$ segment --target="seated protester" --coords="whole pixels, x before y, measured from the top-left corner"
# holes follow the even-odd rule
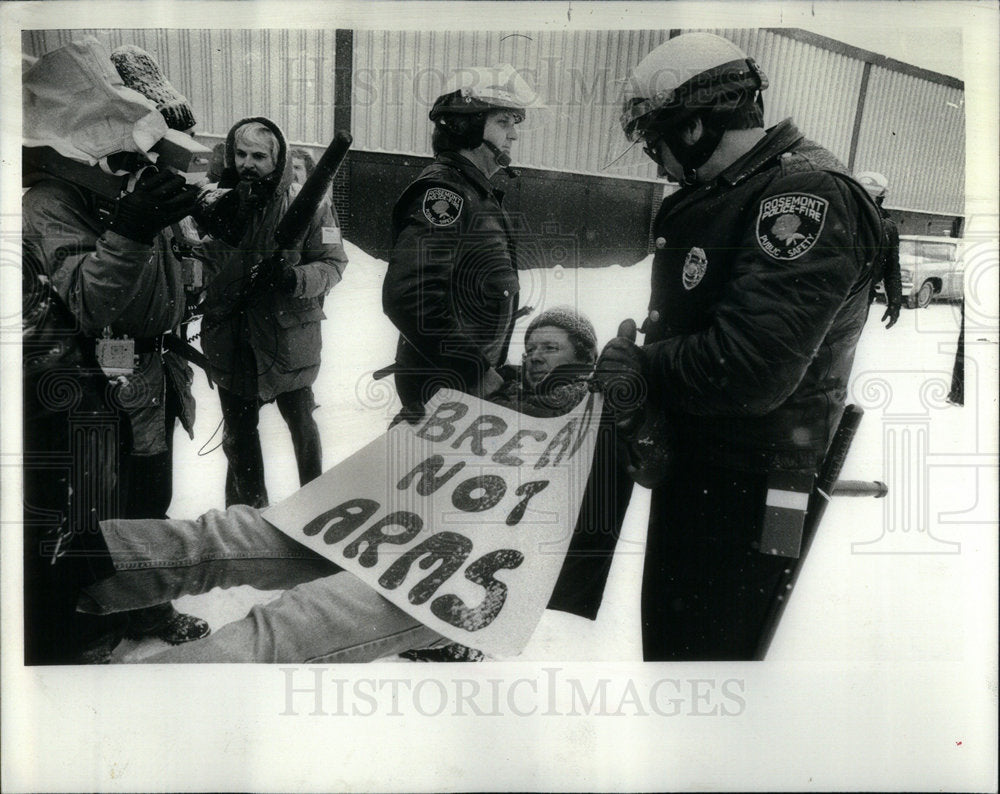
[[[547,608],[596,619],[620,530],[631,495],[632,482],[624,463],[630,459],[626,449],[618,444],[614,426],[607,413],[599,428],[592,466],[573,539]],[[558,306],[543,312],[533,319],[526,330],[523,362],[520,367],[501,367],[506,384],[488,400],[531,416],[550,417],[567,413],[588,396],[589,382],[597,357],[596,334],[590,321],[568,306]],[[447,646],[407,651],[401,655],[413,661],[483,661],[483,653],[456,643]]]
[[[592,323],[569,307],[561,306],[542,312],[530,322],[525,335],[525,349],[520,367],[506,366],[499,370],[504,377],[504,387],[487,399],[531,416],[557,416],[573,408],[586,397],[589,390],[588,381],[596,360],[596,336]]]
[[[194,520],[104,522],[102,528],[118,572],[84,591],[80,611],[98,614],[112,613],[169,598],[243,584],[265,589],[289,589],[276,600],[253,608],[245,618],[222,627],[207,638],[141,660],[152,663],[210,662],[349,662],[370,661],[416,648],[447,644],[439,634],[418,622],[354,576],[341,576],[337,565],[283,534],[262,518],[258,509],[237,505],[224,512],[211,511]],[[631,491],[631,483],[616,449],[613,422],[602,420],[591,471],[571,543],[548,607],[595,619]],[[588,393],[587,379],[597,355],[596,335],[590,322],[569,308],[557,308],[540,314],[528,327],[523,367],[506,369],[510,378],[495,400],[513,409],[538,416],[557,416],[574,408]],[[452,645],[442,659],[482,658],[476,651]]]
[[[573,538],[548,607],[596,620],[624,516],[630,500],[633,484],[627,468],[629,457],[607,409],[599,427],[592,465]],[[533,319],[526,332],[523,364],[514,399],[510,399],[510,382],[492,400],[531,416],[557,416],[572,410],[585,398],[590,387],[589,379],[597,358],[596,332],[589,320],[568,306],[560,306],[543,312]]]

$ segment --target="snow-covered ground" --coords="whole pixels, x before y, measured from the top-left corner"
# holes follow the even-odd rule
[[[996,370],[997,330],[968,327],[966,408],[946,402],[960,320],[957,304],[934,304],[925,310],[903,311],[898,326],[886,332],[879,323],[883,306],[874,305],[857,353],[850,399],[867,410],[842,477],[888,482],[888,498],[838,498],[830,505],[768,657],[783,660],[941,660],[961,658],[983,626],[970,623],[968,604],[978,604],[996,586],[988,580],[995,555],[996,451],[994,429],[995,394],[977,398],[977,389],[990,388]],[[398,407],[390,379],[374,383],[371,372],[393,361],[396,333],[381,311],[380,300],[385,264],[347,243],[350,262],[343,282],[327,297],[322,368],[315,389],[326,469],[337,463],[383,432]],[[638,603],[649,492],[635,489],[599,616],[596,622],[547,610],[522,660],[641,661]],[[533,270],[521,273],[522,303],[539,308],[571,303],[592,318],[601,344],[612,336],[622,318],[643,319],[648,295],[651,258],[630,267]],[[226,462],[221,449],[221,414],[217,397],[200,372],[194,380],[198,414],[194,441],[178,430],[175,442],[173,517],[192,517],[223,504]],[[275,406],[263,408],[260,427],[271,504],[298,489],[290,436]],[[214,628],[245,615],[250,606],[277,596],[245,587],[179,599],[178,608],[206,618]],[[164,644],[149,640],[120,646],[116,657],[128,662],[161,649]],[[518,360],[527,318],[521,318],[510,358]]]

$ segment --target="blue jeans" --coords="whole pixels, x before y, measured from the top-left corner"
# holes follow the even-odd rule
[[[261,517],[259,510],[241,504],[224,511],[213,510],[194,520],[110,520],[100,524],[115,566],[115,574],[83,590],[78,611],[94,614],[107,614],[159,604],[176,598],[244,584],[265,590],[286,589],[277,600],[253,607],[247,617],[224,626],[205,639],[194,641],[143,659],[148,663],[213,662],[307,663],[312,662],[364,662],[443,641],[439,634],[415,620],[349,573],[278,531]]]

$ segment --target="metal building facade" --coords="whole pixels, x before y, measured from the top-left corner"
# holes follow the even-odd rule
[[[122,44],[134,44],[155,55],[172,84],[192,102],[200,134],[224,136],[234,122],[247,116],[264,115],[275,121],[293,143],[329,144],[334,128],[335,96],[336,30],[141,29],[101,30],[63,30],[27,31],[23,34],[23,51],[36,56],[90,34],[111,50]]]
[[[625,149],[618,124],[620,103],[618,79],[628,74],[629,66],[668,37],[668,31],[501,32],[495,31],[437,32],[354,31],[353,133],[358,148],[372,151],[431,155],[429,110],[453,73],[462,67],[487,66],[508,62],[528,76],[549,108],[543,126],[536,126],[531,118],[523,125],[516,155],[519,165],[544,169],[653,179],[656,171],[650,163],[634,157],[631,168],[605,169],[606,164]]]
[[[350,120],[356,151],[426,157],[430,152],[428,109],[450,73],[462,66],[509,62],[528,73],[551,109],[546,125],[524,130],[517,150],[517,162],[540,170],[646,181],[656,179],[652,165],[636,150],[619,159],[626,146],[618,125],[622,81],[636,62],[678,30],[597,30],[564,32],[307,30],[81,29],[23,32],[24,51],[37,56],[82,35],[94,35],[110,48],[131,42],[155,54],[173,83],[193,102],[202,135],[222,136],[239,117],[264,114],[277,121],[293,144],[326,145],[339,121]],[[957,216],[964,213],[965,123],[962,83],[803,31],[767,29],[725,29],[713,31],[733,41],[759,62],[772,83],[765,93],[766,124],[791,115],[804,133],[823,144],[854,170],[879,170],[888,176],[892,186],[888,206],[922,213]]]
[[[518,144],[518,163],[540,169],[636,179],[655,179],[655,170],[642,157],[630,156],[616,160],[625,149],[618,124],[621,85],[633,65],[672,34],[670,30],[633,31],[521,32],[422,32],[356,31],[354,35],[354,133],[358,149],[415,155],[430,155],[428,110],[448,74],[461,67],[510,62],[531,76],[552,112],[544,127],[526,130]],[[771,82],[764,96],[767,126],[791,115],[803,133],[821,143],[852,169],[885,172],[893,188],[888,205],[930,214],[961,215],[964,210],[964,110],[961,81],[911,68],[814,34],[772,29],[718,29],[710,31],[730,39],[759,63]]]
[[[855,170],[874,170],[882,172],[889,178],[892,191],[887,203],[894,207],[956,215],[964,215],[965,155],[965,120],[964,91],[956,86],[934,82],[894,70],[873,66],[864,107],[863,121],[859,133]]]

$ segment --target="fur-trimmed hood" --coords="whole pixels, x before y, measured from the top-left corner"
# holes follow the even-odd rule
[[[262,188],[262,192],[269,198],[278,192],[286,190],[291,185],[293,177],[286,139],[278,125],[266,117],[249,117],[236,122],[229,131],[226,138],[224,159],[225,167],[219,183],[219,187],[233,187],[240,181],[235,169],[235,131],[248,123],[260,123],[270,130],[278,140],[278,155],[275,169],[272,175],[260,181],[262,185],[269,185],[270,189]]]

